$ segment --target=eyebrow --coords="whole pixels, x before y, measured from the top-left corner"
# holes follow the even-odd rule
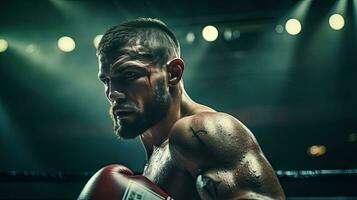
[[[117,76],[122,72],[129,68],[134,68],[147,71],[144,66],[146,66],[150,64],[146,64],[142,66],[140,66],[136,64],[132,63],[127,63],[129,64],[123,63],[125,64],[119,64],[121,65],[116,64],[118,67],[113,66],[113,69],[109,72],[111,76],[117,77],[115,76]],[[98,77],[102,82],[107,77],[105,73],[98,73]]]
[[[110,71],[114,73],[118,72],[119,71],[123,71],[128,68],[142,68],[148,65],[149,64],[144,64],[141,62],[137,63],[139,62],[129,61],[127,61],[122,63],[118,62],[116,62],[110,67],[112,67]]]

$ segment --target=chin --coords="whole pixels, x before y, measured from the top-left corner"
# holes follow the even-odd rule
[[[125,130],[125,128],[119,128],[121,129],[114,130],[115,134],[121,139],[133,139],[140,135],[142,133],[137,132],[134,130]]]
[[[133,139],[142,134],[145,130],[140,129],[140,125],[139,127],[136,123],[129,123],[119,122],[113,119],[113,128],[114,132],[119,138],[124,139]]]

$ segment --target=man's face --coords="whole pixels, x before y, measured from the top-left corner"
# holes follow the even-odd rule
[[[124,138],[133,138],[141,134],[148,129],[153,126],[165,117],[168,111],[170,103],[168,88],[166,81],[167,80],[165,68],[154,65],[149,59],[144,56],[139,56],[138,48],[129,47],[124,47],[119,52],[112,55],[99,55],[99,71],[98,76],[105,86],[105,93],[111,105],[109,111],[111,117],[114,125],[113,129],[118,136]]]

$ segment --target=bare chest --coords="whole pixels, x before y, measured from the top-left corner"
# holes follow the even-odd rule
[[[169,175],[175,174],[175,167],[171,156],[168,147],[163,147],[165,148],[156,148],[154,149],[152,154],[145,167],[143,174],[145,176],[157,184],[159,184],[165,182]]]
[[[172,158],[172,156],[170,153],[168,144],[164,148],[155,148],[148,162],[145,167],[143,174],[145,176],[166,192],[175,199],[199,199],[197,193],[195,185],[195,181],[193,177],[188,173],[179,168]]]

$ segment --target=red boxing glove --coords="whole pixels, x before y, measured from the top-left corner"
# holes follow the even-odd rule
[[[148,179],[146,177],[139,175],[133,175],[132,171],[124,166],[115,164],[113,164],[103,168],[93,175],[84,187],[77,200],[145,200],[173,200],[163,191]]]

